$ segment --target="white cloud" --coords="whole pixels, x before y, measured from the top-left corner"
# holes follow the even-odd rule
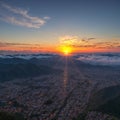
[[[28,14],[28,11],[27,10],[23,10],[19,8],[14,8],[6,4],[2,4],[3,7],[14,13],[19,14],[24,16]]]
[[[47,16],[44,17],[45,20],[49,20],[51,18]]]
[[[0,19],[6,22],[17,25],[26,27],[31,28],[39,28],[47,22],[45,21],[51,18],[47,16],[46,16],[42,18],[31,16],[29,15],[27,10],[24,10],[20,8],[14,8],[6,4],[2,4],[2,6],[5,11],[7,11],[6,10],[10,12],[10,16],[7,12],[4,12],[7,14],[2,15],[2,17]]]
[[[95,65],[120,65],[120,54],[114,54],[110,53],[112,54],[83,54],[78,57],[77,60],[79,60],[83,62]]]

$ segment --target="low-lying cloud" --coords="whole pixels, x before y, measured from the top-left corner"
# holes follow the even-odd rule
[[[110,53],[112,54],[87,54],[79,55],[77,58],[77,60],[81,60],[80,61],[94,65],[120,65],[120,54],[115,53],[117,54],[113,53],[115,54]]]

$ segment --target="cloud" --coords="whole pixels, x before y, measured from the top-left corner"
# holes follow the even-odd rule
[[[94,44],[82,45],[78,45],[80,44],[76,45],[72,45],[72,47],[77,48],[95,48],[97,46]]]
[[[4,21],[8,23],[14,24],[20,26],[22,26],[30,28],[39,28],[44,25],[47,21],[48,19],[49,21],[50,17],[46,16],[42,18],[31,16],[29,15],[27,10],[24,10],[20,8],[15,8],[11,6],[6,4],[2,4],[1,6],[4,10],[4,13],[1,15],[0,20]]]
[[[100,50],[107,49],[105,50],[119,49],[120,47],[120,41],[118,40],[110,40],[104,41],[106,40],[101,40],[101,42],[97,42],[100,41],[93,37],[89,38],[85,37],[87,38],[81,38],[77,36],[66,35],[66,36],[61,37],[59,38],[60,44],[61,45],[69,46],[73,48],[80,49],[82,48],[83,50],[85,47],[86,51],[88,49],[94,49],[98,50],[102,49]]]
[[[77,43],[78,39],[78,37],[76,36],[65,35],[67,36],[60,37],[59,40],[61,45],[69,45],[67,46],[71,45],[70,46]]]
[[[12,43],[8,42],[1,42],[0,40],[0,51],[3,50],[9,50],[22,51],[27,51],[25,50],[32,51],[40,51],[38,50],[43,51],[45,48],[39,44],[34,44],[20,43],[14,43],[10,42]]]
[[[92,40],[97,38],[88,38],[88,40]]]
[[[120,44],[120,42],[118,41],[113,42],[115,41],[109,41],[107,42],[101,42],[95,43],[98,49],[99,48],[104,48],[108,49],[119,48]]]
[[[89,48],[102,49],[110,49],[119,48],[120,44],[119,40],[118,42],[111,41],[109,42],[94,42],[96,43],[93,42],[85,44],[78,44],[72,45],[73,47],[78,48]]]
[[[30,45],[32,44],[19,43],[12,43],[4,42],[0,42],[0,47],[4,47],[13,46],[25,46],[23,45],[27,46],[25,45]]]
[[[23,10],[19,8],[14,8],[6,4],[2,4],[2,7],[5,8],[10,11],[14,13],[19,14],[23,16],[25,16],[29,13],[28,12],[27,10]]]
[[[64,36],[63,36],[59,38],[60,44],[61,45],[65,46],[69,46],[73,48],[87,48],[85,49],[90,48],[95,48],[98,46],[95,44],[94,43],[92,40],[97,39],[92,37],[93,38],[82,38],[82,39],[78,36],[66,35]]]
[[[51,17],[46,16],[42,19],[49,20],[50,18]]]
[[[80,40],[83,42],[88,42],[97,38],[84,38]]]
[[[81,60],[80,61],[94,65],[111,65],[109,66],[114,65],[120,65],[120,54],[115,54],[109,53],[111,54],[85,54],[81,56],[82,55],[78,56],[77,60]]]
[[[86,46],[90,47],[89,46],[93,47],[95,45],[91,45],[92,41],[91,40],[97,39],[95,38],[83,38],[81,39],[80,37],[76,36],[68,35],[64,35],[66,36],[63,36],[59,38],[60,44],[61,45],[66,45],[74,47],[88,47]],[[90,42],[89,43],[89,41],[90,41]],[[90,45],[87,45],[88,44]]]

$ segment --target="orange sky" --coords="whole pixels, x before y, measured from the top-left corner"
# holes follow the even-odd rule
[[[71,53],[79,53],[84,52],[82,53],[89,52],[120,52],[120,43],[117,39],[115,42],[115,40],[107,42],[97,42],[99,41],[92,38],[90,39],[92,40],[85,39],[87,40],[80,39],[80,40],[77,38],[73,36],[68,36],[70,37],[64,37],[60,38],[57,45],[53,44],[54,45],[44,45],[36,44],[16,43],[0,42],[0,50],[11,51],[23,51],[36,52],[34,53],[39,52],[46,52],[61,53],[65,52],[65,50],[67,46],[67,50],[69,47],[69,50],[66,51],[69,51]]]

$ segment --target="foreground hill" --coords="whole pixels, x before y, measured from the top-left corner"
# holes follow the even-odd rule
[[[118,117],[120,120],[120,85],[116,85],[118,86],[113,86],[105,88],[93,94],[93,96],[91,97],[89,109],[92,110],[98,111],[104,113],[112,115]]]

